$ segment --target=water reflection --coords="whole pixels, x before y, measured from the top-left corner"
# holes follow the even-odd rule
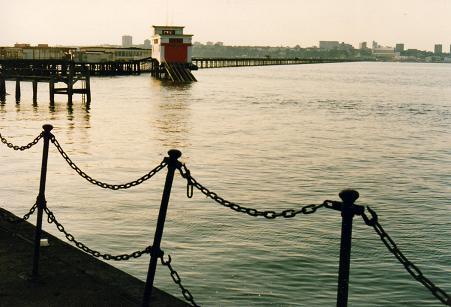
[[[180,149],[189,146],[188,138],[191,131],[191,111],[190,106],[192,83],[178,84],[171,82],[167,82],[156,80],[151,80],[151,86],[160,94],[156,97],[156,102],[154,105],[154,112],[156,115],[152,122],[152,126],[157,128],[161,132],[158,137],[165,148],[178,148]]]

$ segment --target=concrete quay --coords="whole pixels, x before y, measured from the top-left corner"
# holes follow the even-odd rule
[[[49,246],[42,247],[39,265],[39,277],[35,280],[30,280],[27,276],[31,275],[33,256],[34,226],[27,222],[13,224],[7,221],[1,215],[16,218],[12,213],[0,208],[0,307],[47,307],[74,306],[116,307],[141,306],[144,287],[144,282],[118,269],[87,254],[43,231],[43,237],[48,238]],[[152,306],[165,307],[189,306],[188,304],[158,289],[154,288],[152,292]]]

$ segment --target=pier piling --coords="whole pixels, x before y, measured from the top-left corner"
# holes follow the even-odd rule
[[[6,83],[4,78],[0,78],[0,101],[3,102],[5,101],[6,97]]]
[[[21,95],[20,80],[18,79],[16,79],[15,96],[16,102],[19,103],[20,101]]]
[[[33,103],[36,103],[37,101],[37,92],[38,82],[37,80],[33,80],[32,84],[33,92]]]

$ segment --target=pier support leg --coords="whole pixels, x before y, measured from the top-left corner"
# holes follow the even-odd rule
[[[35,104],[37,101],[37,92],[38,82],[37,80],[33,80],[32,84],[33,92],[33,103]]]
[[[52,78],[49,82],[49,89],[50,103],[53,104],[54,104],[55,87],[55,84],[53,79]]]
[[[89,75],[87,76],[86,77],[85,83],[86,87],[86,103],[89,104],[91,103],[91,96],[90,81],[90,77]]]
[[[4,102],[6,99],[6,86],[5,79],[1,78],[0,79],[0,102]]]
[[[142,306],[147,307],[150,305],[150,301],[156,269],[158,259],[161,255],[160,245],[163,233],[163,231],[170,195],[175,171],[178,163],[180,163],[177,159],[181,156],[181,152],[177,150],[170,150],[168,153],[169,157],[167,161],[168,161],[168,169],[164,188],[161,203],[154,239],[151,252],[151,257],[145,286]]]
[[[20,80],[18,79],[16,80],[16,84],[15,93],[16,103],[19,103],[20,101],[21,95]]]

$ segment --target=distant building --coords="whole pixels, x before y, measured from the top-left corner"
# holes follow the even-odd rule
[[[146,49],[150,49],[151,47],[151,41],[149,39],[145,39],[144,42],[143,47]]]
[[[208,46],[213,46],[214,43],[210,41],[207,41],[206,44]]]
[[[394,59],[397,54],[395,51],[396,50],[392,47],[379,47],[381,46],[377,47],[372,49],[372,53],[376,58],[385,59]]]
[[[183,34],[183,26],[153,26],[154,30],[154,34],[152,37],[152,57],[162,63],[191,63],[192,51],[192,34]]]
[[[215,46],[224,46],[224,43],[219,41],[215,43]]]
[[[148,49],[144,49],[133,47],[125,48],[94,46],[91,47],[87,46],[85,47],[80,47],[75,51],[73,53],[73,58],[75,62],[82,63],[95,63],[112,62],[116,61],[123,62],[135,61],[150,57],[152,52]]]
[[[376,41],[372,41],[372,49],[375,49],[380,47],[380,46]]]
[[[359,49],[363,50],[366,49],[367,49],[367,42],[360,42],[359,45]]]
[[[434,54],[442,54],[442,44],[435,44],[434,47]]]
[[[319,41],[319,48],[325,50],[329,50],[338,49],[339,45],[340,45],[338,41]]]
[[[0,59],[14,59],[37,60],[70,60],[75,49],[76,48],[64,47],[49,47],[48,44],[40,44],[37,46],[32,46],[29,44],[15,44],[14,47],[0,47]]]
[[[132,40],[132,36],[128,35],[123,35],[122,38],[122,47],[124,48],[128,48],[132,47],[133,43]]]
[[[402,43],[397,43],[395,47],[395,51],[398,52],[403,52],[404,50],[404,44]]]

